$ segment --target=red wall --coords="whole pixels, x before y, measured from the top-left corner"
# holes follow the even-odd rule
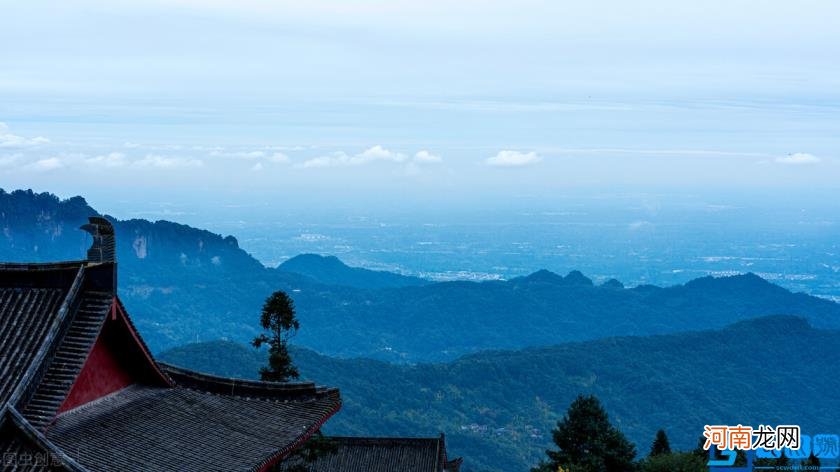
[[[114,341],[112,324],[106,321],[106,325],[98,337],[90,354],[64,402],[59,409],[59,413],[79,406],[101,397],[119,390],[135,383],[134,377],[121,364],[113,349]]]

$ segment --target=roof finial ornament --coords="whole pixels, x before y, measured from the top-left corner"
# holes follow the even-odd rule
[[[87,253],[87,260],[91,262],[115,262],[115,235],[113,226],[107,219],[97,216],[89,217],[89,223],[80,227],[91,234],[93,238],[93,243]]]

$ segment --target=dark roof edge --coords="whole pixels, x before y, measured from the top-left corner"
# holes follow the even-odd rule
[[[384,444],[407,445],[417,445],[435,443],[440,445],[441,437],[373,437],[351,436],[327,436],[328,440],[334,441],[345,444],[354,445],[379,445]]]
[[[20,401],[23,394],[30,386],[29,385],[44,362],[53,345],[57,340],[58,335],[70,311],[70,306],[79,293],[84,281],[85,265],[80,265],[73,282],[66,294],[58,313],[37,353],[26,372],[21,378],[17,386],[6,402],[10,405],[15,405]]]
[[[182,368],[162,362],[158,362],[161,370],[171,378],[177,386],[206,391],[213,393],[249,397],[260,397],[268,399],[285,400],[302,400],[323,397],[339,391],[334,388],[320,387],[311,382],[302,382],[286,383],[257,381],[234,378],[222,377]]]
[[[437,459],[436,469],[441,470],[445,468],[446,462],[446,453],[444,441],[444,437],[443,433],[441,433],[436,443],[436,461]]]
[[[76,261],[49,262],[45,263],[19,262],[0,262],[0,270],[20,270],[24,271],[41,270],[59,270],[75,268],[80,268],[86,265],[89,261],[81,260]]]
[[[435,448],[436,466],[437,470],[458,471],[463,462],[463,457],[449,458],[448,456],[444,432],[437,437],[373,437],[351,436],[328,436],[327,439],[334,442],[338,446],[363,447],[367,446],[382,447],[394,446],[407,447],[422,447],[427,448],[433,444]]]
[[[35,428],[14,408],[10,406],[3,411],[0,411],[0,419],[8,417],[21,433],[51,455],[59,460],[66,469],[72,472],[88,472],[88,470],[80,465],[50,441],[40,432]]]

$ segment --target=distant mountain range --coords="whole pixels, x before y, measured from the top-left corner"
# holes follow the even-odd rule
[[[261,302],[274,290],[283,289],[294,298],[302,328],[294,341],[324,354],[346,357],[362,356],[404,362],[451,360],[465,354],[488,349],[514,349],[621,335],[645,335],[721,327],[743,319],[776,314],[800,315],[821,328],[840,328],[840,304],[802,294],[795,294],[751,274],[722,278],[706,277],[673,287],[641,286],[627,289],[614,280],[598,286],[578,271],[563,276],[544,270],[510,281],[433,283],[418,278],[348,267],[336,258],[311,255],[298,256],[274,268],[267,268],[239,247],[236,239],[166,221],[113,220],[116,228],[121,296],[153,350],[157,351],[189,342],[218,339],[246,342],[255,335]],[[96,212],[80,196],[63,201],[52,195],[21,191],[0,194],[0,261],[42,261],[83,258],[89,237],[77,228]]]
[[[304,275],[321,284],[343,286],[366,289],[397,288],[426,285],[432,282],[419,278],[382,271],[376,271],[360,268],[349,267],[334,256],[322,256],[314,254],[303,254],[294,257],[280,264],[277,270]]]
[[[636,443],[638,452],[645,455],[658,428],[664,428],[677,449],[693,449],[706,424],[798,424],[807,432],[840,434],[840,374],[840,331],[813,329],[804,318],[776,316],[740,322],[719,330],[643,337],[620,337],[522,350],[478,353],[447,363],[405,366],[364,359],[332,359],[301,348],[292,355],[305,378],[340,387],[345,407],[327,426],[332,434],[426,434],[447,433],[447,446],[455,453],[467,457],[467,470],[494,472],[528,471],[550,444],[550,430],[578,393],[594,393],[603,401],[613,421]],[[265,362],[265,353],[227,341],[185,345],[161,354],[161,360],[211,373],[252,378]]]
[[[113,220],[117,233],[120,295],[153,350],[159,351],[197,341],[214,341],[183,346],[163,354],[164,360],[223,375],[254,376],[265,355],[243,345],[256,335],[259,309],[266,296],[281,288],[294,298],[302,328],[293,341],[302,348],[293,353],[305,377],[341,387],[346,407],[328,426],[334,434],[447,434],[452,450],[470,458],[467,470],[518,471],[536,462],[549,441],[549,430],[578,392],[598,394],[616,422],[644,453],[657,428],[665,428],[678,448],[692,447],[706,423],[794,423],[814,432],[837,433],[840,347],[840,304],[783,289],[752,274],[721,278],[706,277],[672,287],[641,286],[628,288],[615,279],[598,286],[577,270],[564,276],[545,270],[507,281],[475,282],[437,282],[347,266],[335,258],[308,254],[293,258],[275,268],[267,268],[239,247],[237,239],[166,221]],[[96,212],[80,196],[63,201],[50,194],[0,191],[0,261],[48,261],[84,258],[90,237],[77,228]],[[354,356],[401,362],[396,365]]]

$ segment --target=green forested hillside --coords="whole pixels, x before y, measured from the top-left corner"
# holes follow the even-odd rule
[[[342,411],[327,424],[332,434],[407,435],[446,433],[451,452],[466,455],[468,470],[520,472],[536,462],[550,442],[549,430],[578,393],[593,393],[603,401],[613,421],[645,452],[658,429],[664,427],[676,448],[694,448],[705,424],[800,424],[807,433],[836,433],[840,420],[840,382],[836,366],[840,364],[840,332],[815,329],[801,318],[778,316],[737,323],[722,330],[642,337],[621,337],[514,351],[499,351],[474,354],[449,363],[400,366],[367,359],[333,359],[299,348],[293,355],[305,378],[340,387],[344,403]],[[187,345],[162,354],[160,359],[199,370],[226,375],[254,377],[265,357],[252,348],[231,343],[215,342]]]

